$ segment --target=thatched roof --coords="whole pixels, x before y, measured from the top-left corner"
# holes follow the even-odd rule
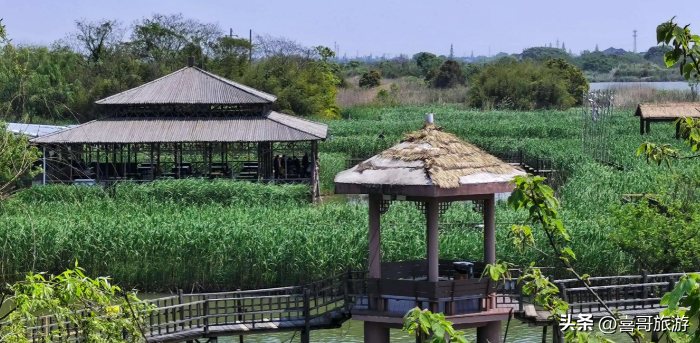
[[[635,112],[635,116],[640,116],[644,119],[672,119],[688,117],[693,117],[697,118],[700,117],[700,103],[697,102],[693,103],[666,103],[644,104],[640,104]]]
[[[429,186],[433,185],[443,189],[457,188],[463,185],[493,183],[507,183],[517,175],[525,175],[524,172],[468,143],[464,142],[454,135],[443,131],[441,127],[426,123],[423,129],[405,135],[400,143],[369,159],[352,168],[338,174],[335,179],[335,183],[375,185],[416,186]]]

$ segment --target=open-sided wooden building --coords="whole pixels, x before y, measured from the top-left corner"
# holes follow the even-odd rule
[[[511,192],[515,186],[509,182],[525,172],[436,127],[430,114],[424,129],[405,135],[402,142],[359,164],[338,174],[335,178],[336,194],[369,194],[369,272],[364,289],[354,291],[360,294],[352,310],[353,319],[364,321],[365,343],[389,343],[389,328],[402,328],[405,313],[416,306],[436,312],[443,312],[457,329],[477,327],[477,343],[501,343],[501,321],[508,319],[511,308],[497,303],[496,286],[489,277],[482,277],[484,265],[496,262],[495,219],[495,194]],[[381,257],[381,215],[386,212],[393,201],[412,201],[424,212],[426,220],[426,260],[385,263]],[[470,256],[471,261],[451,261],[439,259],[438,230],[440,216],[454,201],[472,201],[483,202],[484,256]]]
[[[694,102],[687,103],[665,103],[643,104],[639,104],[634,115],[640,117],[640,136],[650,132],[650,126],[651,122],[671,122],[681,118],[700,118],[700,103]],[[680,122],[676,126],[676,138],[678,138],[680,134]]]
[[[32,143],[39,145],[45,151],[43,183],[110,182],[125,180],[144,181],[166,178],[222,178],[281,183],[303,183],[311,185],[314,195],[318,195],[318,141],[326,139],[327,125],[270,110],[277,97],[244,85],[231,81],[191,65],[156,80],[96,102],[103,113],[103,118],[76,127],[33,139]]]

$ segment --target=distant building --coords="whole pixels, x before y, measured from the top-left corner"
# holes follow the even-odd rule
[[[53,133],[70,128],[76,125],[64,126],[47,125],[37,124],[13,123],[7,123],[7,130],[17,135],[25,135],[34,138]]]
[[[623,49],[618,49],[611,47],[607,49],[602,51],[604,55],[623,55],[628,52]]]

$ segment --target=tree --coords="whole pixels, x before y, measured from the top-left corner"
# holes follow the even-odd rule
[[[29,145],[28,140],[28,136],[22,135],[16,135],[8,131],[6,124],[0,122],[0,200],[2,200],[11,194],[20,187],[20,183],[26,179],[30,179],[42,171],[35,164],[40,155],[36,146]]]
[[[665,45],[658,45],[660,46],[655,46],[648,49],[648,50],[644,55],[644,59],[660,66],[666,66],[665,64],[664,55],[674,49],[669,46]]]
[[[124,31],[121,22],[117,20],[102,20],[97,22],[93,22],[82,19],[75,22],[78,31],[70,36],[71,38],[77,40],[79,51],[83,50],[89,61],[93,62],[97,62],[101,61],[110,46],[114,45],[120,42]]]
[[[442,61],[435,55],[431,53],[427,52],[419,52],[413,56],[413,60],[415,60],[417,65],[420,70],[422,75],[424,76],[431,70],[436,67],[440,65]]]
[[[27,275],[24,281],[18,282],[2,290],[0,305],[10,304],[10,311],[0,318],[0,322],[6,322],[0,329],[0,341],[11,343],[28,343],[32,341],[27,334],[27,328],[44,325],[41,318],[47,314],[55,316],[59,323],[50,330],[33,330],[34,341],[59,342],[72,342],[76,335],[81,342],[100,343],[144,342],[145,333],[142,328],[145,317],[153,308],[140,301],[134,291],[124,292],[118,287],[111,285],[108,278],[102,277],[94,279],[85,276],[83,270],[76,264],[75,269],[66,271],[57,276],[31,273]]]
[[[432,81],[432,85],[436,88],[451,88],[456,86],[465,84],[466,80],[462,72],[462,69],[460,63],[454,60],[446,60],[439,68],[437,74]]]
[[[576,101],[575,105],[581,105],[583,100],[584,94],[589,91],[589,83],[584,75],[582,70],[569,63],[565,60],[561,58],[547,60],[545,63],[546,66],[556,71],[560,77],[566,80],[568,84],[567,91]]]
[[[528,59],[532,59],[538,61],[554,58],[560,58],[567,59],[571,57],[563,50],[549,47],[535,47],[527,49],[523,52],[521,56],[523,60]]]
[[[379,71],[375,69],[372,69],[362,75],[359,81],[359,86],[362,87],[367,88],[371,88],[378,87],[381,83],[381,75]]]

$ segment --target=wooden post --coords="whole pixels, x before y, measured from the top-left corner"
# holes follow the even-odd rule
[[[309,336],[310,330],[310,293],[309,289],[305,288],[304,290],[303,309],[303,313],[305,325],[303,330],[301,334],[301,343],[310,343],[310,334]]]
[[[680,138],[680,129],[681,123],[679,120],[676,124],[676,129],[675,138],[678,139]]]
[[[518,305],[518,311],[522,313],[523,311],[524,313],[524,298],[523,287],[522,282],[517,282],[516,289],[517,291],[519,304]]]
[[[568,300],[566,288],[565,284],[562,281],[558,286],[563,302],[564,301],[568,303]]]
[[[545,325],[543,327],[542,339],[541,342],[544,343],[546,343],[547,331],[547,327],[549,326]]]
[[[178,304],[180,305],[179,312],[181,324],[181,329],[184,330],[185,328],[185,321],[184,323],[185,318],[184,314],[183,297],[183,291],[182,289],[178,289]]]
[[[439,203],[437,199],[433,198],[425,202],[426,220],[427,256],[428,281],[436,283],[439,281],[439,254],[438,235],[439,213]],[[428,308],[431,312],[435,313],[439,311],[439,304],[432,294],[429,298]]]
[[[320,195],[320,187],[318,177],[318,148],[317,141],[311,141],[312,149],[312,156],[311,160],[312,170],[312,188],[313,186],[312,193],[314,198],[319,197]]]
[[[645,308],[646,302],[647,297],[648,299],[648,290],[646,284],[647,282],[648,284],[648,273],[646,270],[642,270],[642,275],[641,273],[642,279],[642,283],[643,285],[641,298],[642,298],[641,304],[642,308]]]
[[[646,126],[646,134],[649,134],[650,132],[650,120],[646,120],[645,122]]]
[[[388,327],[384,327],[381,323],[371,322],[364,322],[364,343],[390,343],[390,330]]]
[[[369,270],[369,278],[381,278],[381,258],[380,245],[381,240],[380,219],[380,209],[381,195],[377,194],[370,194],[369,197]]]
[[[208,316],[209,314],[209,303],[207,299],[206,298],[203,304],[203,314],[204,316],[203,321],[204,329],[204,333],[206,336],[209,332],[209,324],[208,326],[209,320]]]
[[[150,145],[150,154],[151,172],[151,180],[152,182],[155,178],[155,174],[154,155],[154,145],[152,142]]]
[[[495,223],[495,195],[490,193],[484,201],[483,215],[484,223],[484,264],[494,264],[496,261],[496,246]],[[495,294],[490,294],[491,299],[491,304],[490,308],[496,308],[496,299]]]
[[[640,116],[640,135],[644,135],[644,121],[643,117]]]

